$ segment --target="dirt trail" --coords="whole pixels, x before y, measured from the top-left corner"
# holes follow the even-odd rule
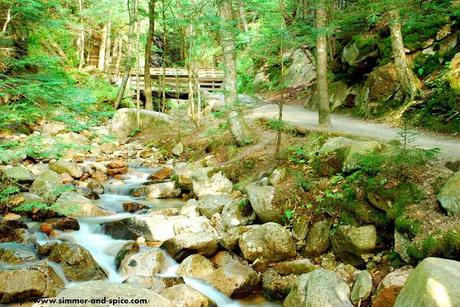
[[[392,127],[387,124],[371,122],[342,115],[333,114],[331,119],[332,121],[332,127],[328,129],[321,128],[317,124],[317,113],[305,109],[301,106],[293,105],[286,105],[284,108],[284,120],[292,125],[303,128],[319,131],[329,131],[341,134],[364,137],[368,137],[386,142],[396,139],[400,139],[399,133],[400,129]],[[423,131],[418,131],[415,140],[412,144],[421,148],[429,149],[430,148],[439,148],[442,157],[451,160],[460,160],[460,137],[451,137]],[[278,106],[274,104],[266,104],[253,109],[246,117],[250,119],[265,118],[274,118],[278,113]]]

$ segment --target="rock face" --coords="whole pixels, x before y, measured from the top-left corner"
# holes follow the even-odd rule
[[[267,223],[262,225],[252,228],[242,235],[239,241],[239,246],[243,254],[244,258],[250,261],[255,261],[256,259],[265,260],[273,262],[277,262],[289,259],[295,257],[296,253],[295,245],[289,231],[284,228],[280,225],[276,223]]]
[[[375,226],[371,225],[359,227],[351,226],[342,226],[344,225],[338,227],[334,234],[332,236],[332,245],[335,252],[344,262],[354,265],[359,265],[362,261],[362,255],[370,253],[376,248],[377,240],[377,234]]]
[[[255,221],[256,215],[251,206],[246,201],[242,200],[241,202],[236,201],[228,204],[223,208],[222,215],[222,220],[224,228],[228,229],[229,228],[251,224]]]
[[[314,57],[310,51],[308,50],[297,49],[292,56],[292,63],[286,70],[285,83],[287,87],[295,88],[301,86],[307,86],[311,84],[316,78],[316,68],[315,64]]]
[[[450,69],[447,75],[450,83],[451,87],[460,92],[460,52],[458,52],[451,61],[450,65]]]
[[[165,257],[162,251],[158,249],[154,249],[152,250],[144,250],[138,253],[129,255],[122,260],[119,270],[121,275],[126,277],[127,276],[135,275],[138,276],[149,276],[160,273],[164,267]]]
[[[57,190],[63,186],[61,181],[61,177],[55,172],[50,170],[46,170],[37,177],[33,183],[31,187],[30,192],[31,192],[40,196],[47,202],[53,202],[57,197]]]
[[[262,222],[279,222],[282,215],[278,207],[277,209],[272,202],[275,194],[275,188],[272,186],[262,186],[255,184],[251,184],[246,187],[246,190],[250,203],[256,214]]]
[[[368,271],[363,271],[358,274],[358,275],[352,289],[351,294],[351,300],[353,304],[358,304],[358,302],[367,300],[372,292],[373,287],[372,278],[372,277]]]
[[[220,252],[211,259],[218,267],[211,276],[210,283],[218,290],[230,297],[241,297],[250,294],[258,285],[260,281],[259,274],[250,267],[242,262],[237,256],[229,252]]]
[[[53,248],[48,259],[61,264],[66,278],[71,281],[85,281],[106,278],[106,274],[96,262],[88,251],[79,245],[73,243],[63,242]]]
[[[123,304],[123,306],[133,307],[136,306],[169,307],[175,306],[169,300],[153,291],[150,291],[142,288],[127,284],[117,284],[106,281],[88,281],[66,289],[57,295],[57,300],[61,299],[77,300],[86,299],[89,301],[92,299],[100,299],[104,296],[108,300],[116,300],[121,298],[129,300],[133,299],[140,300],[138,299],[147,300],[142,304]],[[74,304],[50,304],[49,307],[74,307]],[[95,304],[82,304],[81,306],[89,307]]]
[[[69,161],[59,160],[60,161],[53,162],[49,164],[49,168],[59,174],[67,173],[68,174],[74,178],[80,178],[83,174],[83,172],[79,165],[75,163]]]
[[[210,301],[211,300],[196,290],[189,286],[184,284],[180,284],[166,289],[161,292],[161,295],[170,300],[173,306],[194,307],[205,307],[216,306],[215,304]]]
[[[125,108],[117,110],[114,115],[111,122],[110,132],[115,135],[121,139],[127,138],[137,127],[137,109],[132,109]],[[160,122],[167,123],[171,123],[172,119],[169,115],[162,113],[146,110],[140,110],[140,129],[142,129],[157,125]]]
[[[67,216],[76,217],[101,216],[104,216],[109,214],[108,212],[102,209],[97,206],[89,199],[85,197],[78,193],[71,191],[69,191],[62,194],[57,200],[53,206],[53,210],[57,211],[59,213]]]
[[[440,192],[437,196],[437,200],[439,201],[442,207],[446,210],[449,215],[456,216],[460,216],[460,172],[457,172],[452,176],[442,188]]]
[[[34,181],[35,177],[31,171],[23,166],[16,166],[12,167],[8,167],[3,169],[2,174],[4,179],[8,180],[21,183],[30,183]]]
[[[292,288],[289,294],[283,302],[283,307],[297,307],[304,306],[308,307],[319,306],[338,306],[349,307],[353,306],[349,300],[350,291],[346,283],[342,280],[333,272],[322,269],[319,269],[312,272],[300,276]]]
[[[405,284],[397,298],[394,307],[418,306],[460,306],[460,293],[458,287],[460,283],[460,262],[441,258],[426,258],[419,264],[409,276]]]
[[[191,254],[197,253],[206,256],[211,256],[216,253],[218,246],[218,238],[214,234],[207,232],[200,232],[196,233],[183,233],[176,236],[175,237],[164,242],[162,245],[173,258],[178,261],[181,261]]]
[[[399,294],[407,279],[413,270],[413,267],[407,266],[396,270],[390,273],[382,280],[378,286],[372,299],[372,307],[382,307],[393,306]]]
[[[52,297],[56,295],[57,291],[64,287],[64,283],[47,263],[43,261],[44,262],[36,262],[24,265],[14,266],[6,268],[0,268],[0,280],[2,281],[0,284],[0,303],[5,304],[17,302],[21,302],[42,297]]]
[[[317,256],[321,254],[327,250],[330,246],[330,232],[331,222],[327,220],[324,220],[319,222],[314,223],[308,233],[307,237],[307,241],[305,249],[305,254],[309,256]]]

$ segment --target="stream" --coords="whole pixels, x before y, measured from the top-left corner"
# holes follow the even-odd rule
[[[80,230],[70,232],[58,232],[56,238],[51,239],[38,230],[39,223],[35,222],[29,223],[29,229],[37,235],[37,241],[40,245],[57,239],[73,242],[87,249],[99,265],[103,268],[111,282],[121,283],[126,279],[118,273],[115,263],[115,256],[122,246],[129,241],[116,239],[103,233],[103,223],[120,220],[137,214],[125,213],[122,206],[124,202],[135,202],[145,204],[151,209],[178,208],[185,203],[178,199],[163,199],[151,200],[130,196],[129,192],[145,183],[153,169],[141,168],[130,168],[122,180],[112,179],[105,185],[104,194],[99,195],[98,205],[105,209],[116,212],[116,214],[108,216],[78,218]],[[191,278],[184,277],[185,283],[209,298],[219,306],[281,306],[278,304],[266,301],[262,296],[251,297],[241,300],[233,300],[203,281]],[[176,271],[180,265],[162,249],[166,259],[166,266],[159,275],[165,277],[177,277]],[[49,261],[48,262],[65,283],[66,287],[71,287],[79,283],[67,281],[59,264]],[[141,246],[141,249],[158,249],[158,247]]]

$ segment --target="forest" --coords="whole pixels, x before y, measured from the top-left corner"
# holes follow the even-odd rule
[[[177,306],[184,307],[239,306],[329,307],[341,306],[410,307],[427,306],[460,307],[460,45],[460,0],[0,0],[0,306]]]

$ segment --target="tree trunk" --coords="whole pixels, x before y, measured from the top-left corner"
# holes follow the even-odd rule
[[[145,108],[148,110],[153,110],[152,80],[151,82],[150,68],[152,65],[152,59],[151,55],[152,51],[152,46],[154,37],[155,17],[155,6],[156,0],[149,0],[149,27],[146,40],[145,51],[144,77],[144,91],[146,102]]]
[[[127,2],[129,18],[128,39],[128,46],[124,68],[124,74],[121,86],[120,86],[114,105],[115,109],[118,109],[124,96],[124,94],[130,75],[132,67],[132,54],[131,56],[132,50],[132,39],[136,17],[137,12],[131,8],[130,4],[131,0],[128,0]],[[133,0],[135,1],[134,8],[138,8],[138,0]]]
[[[166,31],[167,30],[166,25],[166,17],[165,12],[166,14],[165,0],[162,0],[162,12],[163,30],[163,34],[162,38],[163,42],[163,56],[162,67],[163,77],[161,91],[162,95],[161,98],[161,102],[162,112],[165,112],[166,108],[166,72],[167,62],[166,58],[167,52]]]
[[[106,48],[107,37],[108,31],[108,24],[104,24],[102,31],[102,34],[101,39],[99,52],[98,67],[99,70],[103,71],[105,66]]]
[[[328,89],[328,66],[327,43],[327,38],[324,33],[327,19],[326,15],[325,0],[321,0],[316,11],[316,27],[319,32],[317,38],[316,44],[317,60],[317,81],[318,103],[318,108],[319,124],[327,127],[331,125],[330,118],[329,96]]]
[[[115,69],[114,71],[115,77],[117,80],[120,74],[120,68],[123,51],[123,37],[119,37],[118,40],[118,44],[116,56]]]
[[[111,44],[112,46],[111,38],[111,34],[112,22],[110,21],[108,22],[106,39],[105,47],[106,45],[105,52],[105,58],[104,71],[108,71],[110,70],[111,60]]]
[[[232,0],[223,0],[221,11],[223,21],[222,30],[222,40],[224,67],[224,86],[225,104],[230,105],[235,103],[238,101],[237,86],[236,56],[235,53],[235,39],[233,31],[233,27],[234,13],[232,4]]]
[[[280,39],[280,49],[281,71],[280,81],[281,85],[281,97],[280,101],[277,101],[278,107],[279,108],[278,113],[278,124],[275,154],[275,159],[279,159],[280,157],[281,142],[282,136],[282,125],[283,117],[284,97],[284,93],[285,89],[284,84],[284,76],[285,72],[284,65],[284,37],[285,21],[283,16],[285,11],[284,0],[279,0],[279,7],[281,15],[282,22],[281,29],[282,31]]]
[[[140,21],[138,17],[138,14],[136,14],[136,20],[137,18],[136,27],[136,80],[136,105],[137,111],[136,116],[137,128],[139,131],[140,127],[140,91],[141,93],[140,84],[140,31],[141,33]],[[136,3],[135,11],[137,11],[138,0]]]
[[[247,17],[246,19],[246,14],[244,6],[244,2],[241,0],[239,0],[238,6],[239,12],[239,14],[241,22],[244,32],[248,32],[249,31]]]
[[[408,66],[406,56],[405,54],[401,28],[400,14],[398,9],[394,9],[389,12],[389,25],[391,33],[391,38],[392,48],[394,59],[401,85],[403,91],[406,97],[406,99],[411,100],[418,96],[420,91],[421,84],[419,80]]]
[[[85,34],[83,22],[83,19],[81,15],[83,10],[83,0],[79,0],[80,23],[80,27],[81,27],[78,41],[79,57],[79,70],[80,70],[84,67],[85,61]]]

